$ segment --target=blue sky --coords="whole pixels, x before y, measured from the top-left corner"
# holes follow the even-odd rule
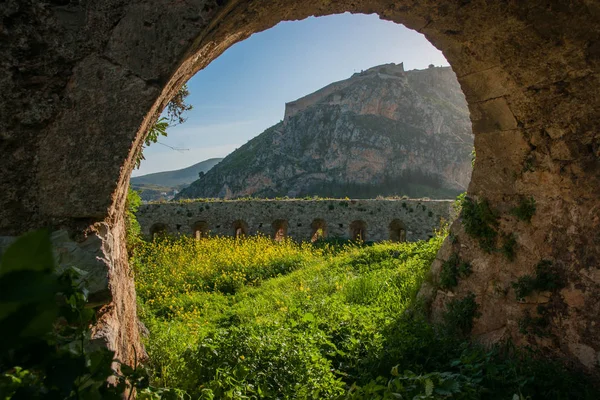
[[[430,65],[449,65],[442,53],[430,44],[424,36],[401,25],[381,20],[375,15],[354,15],[346,14],[306,19],[302,21],[283,22],[268,30],[254,35],[230,48],[203,70],[197,73],[188,83],[190,94],[187,101],[195,107],[188,114],[188,122],[168,129],[169,136],[160,140],[164,144],[186,150],[178,152],[157,143],[144,150],[145,159],[140,169],[133,172],[133,176],[149,173],[183,168],[208,158],[225,156],[283,118],[285,103],[306,95],[332,82],[348,78],[354,73],[380,64],[404,62],[405,69],[423,69]]]

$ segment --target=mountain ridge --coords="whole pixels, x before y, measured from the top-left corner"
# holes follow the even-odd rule
[[[336,82],[287,104],[283,121],[269,128],[223,159],[221,163],[181,192],[176,198],[211,197],[231,198],[250,196],[264,197],[317,195],[322,196],[347,196],[359,198],[375,197],[379,195],[407,195],[416,197],[449,198],[465,190],[470,178],[473,141],[467,104],[454,74],[449,67],[433,67],[405,72],[402,64],[386,64],[358,73],[343,81]]]
[[[172,192],[175,190],[179,190],[190,184],[198,178],[200,172],[206,173],[213,167],[220,162],[224,158],[211,158],[197,163],[185,168],[174,170],[152,173],[130,178],[130,184],[133,189],[140,191],[143,200],[156,200],[165,192]]]

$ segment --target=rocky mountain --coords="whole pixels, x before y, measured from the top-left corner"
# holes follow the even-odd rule
[[[175,191],[181,190],[199,178],[199,174],[207,172],[222,160],[222,158],[212,158],[183,169],[148,174],[130,178],[131,187],[135,190],[139,191],[142,199],[147,201],[154,200],[167,199],[173,196]]]
[[[396,195],[415,197],[448,198],[466,190],[471,174],[471,155],[473,140],[467,104],[453,71],[448,67],[433,67],[423,70],[404,71],[403,64],[386,64],[355,74],[349,79],[331,84],[311,94],[286,105],[284,120],[268,129],[229,155],[225,159],[179,194],[178,198],[212,197],[231,198],[247,196],[263,197],[315,195],[333,197],[346,196],[356,198]]]

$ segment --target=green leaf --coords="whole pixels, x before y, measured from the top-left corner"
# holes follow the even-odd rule
[[[304,321],[302,322],[314,322],[315,320],[315,316],[311,313],[305,313],[302,320]]]
[[[431,379],[427,378],[425,382],[425,392],[427,396],[431,396],[433,393],[434,385]]]
[[[0,277],[10,272],[28,270],[41,271],[52,270],[54,266],[54,261],[49,233],[43,229],[26,234],[19,238],[7,248],[0,261]]]

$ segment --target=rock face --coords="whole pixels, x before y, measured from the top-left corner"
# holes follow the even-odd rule
[[[340,196],[367,198],[379,195],[405,195],[416,197],[448,198],[466,190],[471,174],[471,154],[473,142],[467,104],[453,71],[448,67],[431,67],[425,70],[404,71],[403,64],[386,64],[355,74],[349,79],[331,84],[314,93],[287,104],[284,121],[270,128],[231,154],[201,178],[180,193],[179,198],[211,197],[232,198],[247,196],[271,197],[282,196],[298,197],[307,195]]]

